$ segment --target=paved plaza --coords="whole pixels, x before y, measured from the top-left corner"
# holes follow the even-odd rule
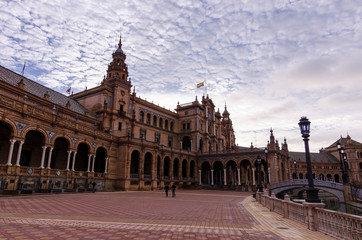
[[[8,197],[0,197],[0,239],[136,239],[140,240],[147,239],[249,239],[257,240],[266,239],[333,239],[321,233],[307,230],[304,225],[285,219],[261,206],[251,197],[251,193],[246,193],[222,191],[189,191],[179,190],[175,198],[170,197],[166,198],[163,191],[143,192],[114,192],[108,193],[102,192],[90,193],[39,195]]]

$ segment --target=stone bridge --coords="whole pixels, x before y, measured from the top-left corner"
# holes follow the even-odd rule
[[[314,184],[315,188],[332,194],[338,198],[340,202],[345,202],[344,195],[344,185],[340,183],[333,182],[314,179]],[[290,190],[300,190],[304,188],[305,190],[308,186],[308,179],[293,179],[289,180],[277,183],[270,186],[272,192],[276,194],[276,195],[282,192]]]

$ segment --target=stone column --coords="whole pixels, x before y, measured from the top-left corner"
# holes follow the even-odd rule
[[[201,176],[202,170],[199,170],[199,183],[201,186]]]
[[[47,147],[48,146],[44,146],[41,148],[43,148],[41,160],[40,168],[43,169],[44,167],[44,163],[45,155]]]
[[[16,141],[17,140],[11,139],[10,140],[10,144],[11,142],[10,147],[8,157],[7,165],[9,166],[13,165],[11,163],[13,152],[14,145]]]
[[[69,170],[70,159],[72,151],[66,151],[68,152],[67,163],[66,170]]]
[[[87,172],[90,172],[90,166],[91,156],[93,155],[88,155],[88,161]]]
[[[74,170],[75,165],[75,161],[77,152],[74,152],[73,155],[72,168],[71,170],[74,171],[75,169]]]
[[[241,183],[241,179],[240,172],[240,168],[237,168],[238,176],[238,184],[240,187]]]
[[[224,185],[227,185],[226,180],[226,168],[223,169],[224,173]]]
[[[212,170],[211,168],[211,185],[214,185],[214,173],[213,175],[214,171],[213,168]]]
[[[48,159],[47,169],[50,169],[51,161],[52,154],[53,148],[54,147],[50,147],[50,149]]]
[[[93,158],[92,163],[92,172],[94,172],[95,159],[95,155],[92,155],[92,160]]]
[[[19,143],[18,151],[17,155],[16,166],[20,166],[20,160],[22,149],[22,147],[24,143],[25,142],[21,141]]]
[[[108,161],[108,157],[106,157],[105,160],[105,170],[104,172],[106,175],[107,171]]]
[[[252,168],[252,182],[253,180],[252,184],[255,185],[255,168]]]

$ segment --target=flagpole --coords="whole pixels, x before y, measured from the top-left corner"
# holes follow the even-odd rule
[[[207,81],[205,79],[205,98],[207,94]]]

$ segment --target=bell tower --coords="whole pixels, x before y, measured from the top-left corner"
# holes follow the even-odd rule
[[[117,50],[112,54],[113,60],[108,66],[106,81],[108,81],[114,78],[117,78],[124,81],[127,81],[128,77],[128,68],[126,62],[125,64],[126,56],[122,49],[122,44],[121,35],[119,41]]]

